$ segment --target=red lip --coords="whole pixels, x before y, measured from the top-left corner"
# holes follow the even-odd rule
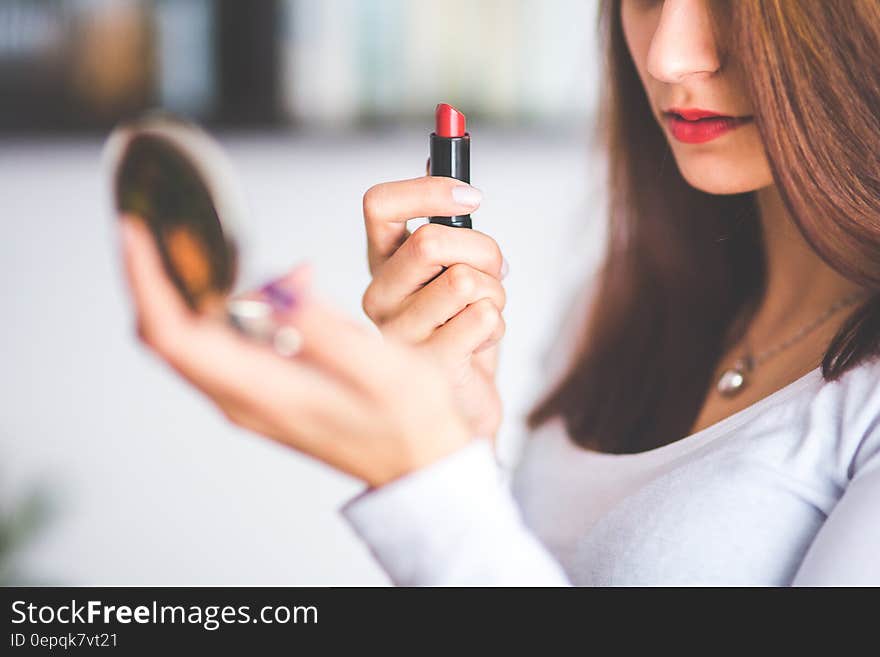
[[[671,108],[663,113],[667,124],[672,135],[678,140],[685,143],[703,143],[719,137],[740,126],[751,121],[752,117],[736,117],[724,115],[712,111],[693,108]]]
[[[695,121],[703,118],[727,116],[717,112],[695,108],[686,108],[670,107],[663,113],[668,114],[677,114],[686,120]]]

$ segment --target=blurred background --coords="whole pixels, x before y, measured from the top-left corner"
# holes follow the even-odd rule
[[[0,242],[0,286],[4,307],[0,352],[0,583],[116,585],[257,584],[374,585],[387,580],[337,513],[338,507],[362,489],[361,484],[309,459],[238,430],[138,344],[122,279],[101,147],[114,123],[157,106],[187,116],[207,126],[227,149],[245,186],[251,213],[243,235],[247,267],[267,279],[305,258],[316,265],[316,287],[322,295],[365,323],[359,300],[369,281],[361,206],[361,194],[373,183],[423,174],[436,102],[450,102],[465,111],[472,139],[472,182],[485,193],[473,227],[495,237],[510,263],[499,384],[506,411],[498,448],[504,466],[513,468],[526,433],[522,418],[547,385],[547,355],[573,298],[598,262],[603,239],[602,161],[592,147],[601,60],[596,41],[597,0],[0,0],[0,207],[6,236]]]

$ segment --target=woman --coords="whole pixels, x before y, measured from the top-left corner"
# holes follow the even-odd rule
[[[585,295],[585,321],[567,328],[568,366],[529,418],[532,435],[510,491],[499,475],[491,444],[502,415],[493,380],[503,323],[502,257],[496,243],[483,233],[427,224],[410,234],[405,225],[410,217],[463,214],[479,205],[479,191],[450,179],[429,177],[374,186],[363,198],[373,281],[364,296],[364,309],[381,331],[381,336],[341,317],[308,295],[305,266],[278,282],[301,299],[284,317],[303,337],[302,352],[289,361],[188,314],[166,281],[148,239],[135,222],[126,222],[127,265],[145,340],[238,422],[365,480],[369,487],[342,511],[397,584],[880,584],[880,390],[876,357],[880,335],[880,78],[873,60],[880,49],[880,8],[875,2],[620,0],[603,4],[602,18],[609,63],[604,125],[610,160],[611,232],[604,266]],[[703,119],[698,109],[722,115]]]

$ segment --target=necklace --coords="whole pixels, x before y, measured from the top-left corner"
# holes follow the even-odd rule
[[[786,340],[758,354],[753,356],[747,345],[745,355],[736,361],[734,365],[723,372],[717,382],[716,388],[719,393],[726,397],[732,397],[739,393],[746,385],[753,370],[769,359],[795,344],[821,325],[831,317],[837,311],[858,301],[867,294],[863,291],[858,291],[834,303],[821,314]]]

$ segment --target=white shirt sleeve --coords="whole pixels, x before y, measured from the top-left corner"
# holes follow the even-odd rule
[[[876,431],[871,440],[864,442],[854,461],[854,472],[843,494],[830,513],[807,552],[792,583],[793,586],[880,586],[880,524],[877,520],[880,509],[880,431]]]
[[[486,586],[566,586],[570,584],[560,565],[523,523],[519,509],[502,474],[489,439],[482,437],[438,461],[377,488],[366,490],[344,504],[339,510],[397,586]]]

